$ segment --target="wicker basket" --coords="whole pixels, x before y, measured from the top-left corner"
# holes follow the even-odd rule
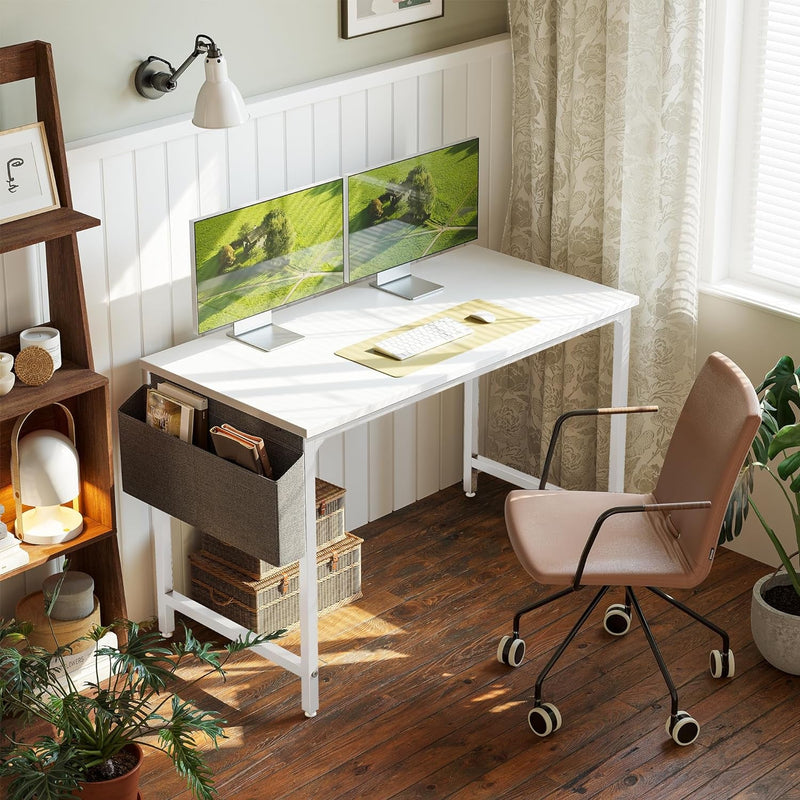
[[[273,567],[270,573],[257,580],[248,579],[231,566],[227,565],[201,551],[189,556],[191,567],[191,590],[193,599],[231,620],[257,633],[264,633],[294,626],[299,620],[299,562],[283,567]],[[347,532],[343,539],[317,551],[318,608],[320,612],[337,608],[361,597],[361,545],[363,540]]]
[[[317,478],[315,487],[317,522],[316,531],[317,549],[331,543],[343,539],[345,535],[344,520],[344,501],[345,489]],[[217,561],[223,565],[228,566],[253,579],[260,579],[268,575],[275,569],[275,565],[261,559],[222,541],[204,531],[201,535],[201,548],[205,555]]]
[[[15,612],[16,619],[28,621],[33,625],[33,629],[27,638],[29,644],[49,650],[55,650],[57,646],[66,645],[87,634],[95,627],[101,625],[101,616],[98,598],[94,597],[93,610],[90,615],[82,619],[65,621],[47,617],[45,613],[45,602],[42,590],[23,597],[18,603]],[[73,644],[72,653],[78,653],[93,647],[95,643],[90,640],[82,640]]]

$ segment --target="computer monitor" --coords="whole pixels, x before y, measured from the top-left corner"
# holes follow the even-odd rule
[[[283,194],[242,208],[197,219],[192,222],[194,264],[193,279],[197,333],[204,334],[233,324],[230,336],[267,351],[303,337],[298,334],[271,324],[271,311],[338,287],[344,283],[343,206],[343,179],[338,178]]]
[[[479,139],[472,138],[417,155],[348,175],[348,238],[349,280],[353,281],[375,275],[374,286],[413,300],[444,288],[411,274],[411,262],[474,240],[478,238]]]

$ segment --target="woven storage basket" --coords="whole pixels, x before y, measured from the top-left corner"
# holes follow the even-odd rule
[[[316,527],[317,549],[345,537],[344,521],[344,501],[345,489],[339,487],[320,479],[316,479],[315,490],[317,522]],[[268,575],[275,569],[275,565],[254,556],[203,532],[201,536],[201,546],[204,555],[213,558],[224,565],[231,566],[248,577],[255,579],[260,579]]]
[[[28,637],[28,642],[32,645],[54,651],[57,646],[66,645],[87,634],[95,627],[102,623],[98,598],[94,597],[93,610],[91,614],[83,619],[64,621],[46,617],[43,591],[37,591],[22,598],[16,606],[15,615],[17,619],[31,622],[34,628]],[[93,647],[95,642],[84,640],[75,643],[72,648],[72,653],[78,653]]]
[[[231,566],[224,564],[202,552],[190,554],[192,597],[203,605],[257,633],[264,633],[291,627],[299,622],[299,563],[273,568],[269,574],[257,580],[248,579]],[[343,539],[317,551],[318,608],[320,612],[337,608],[361,597],[361,539],[347,532]]]

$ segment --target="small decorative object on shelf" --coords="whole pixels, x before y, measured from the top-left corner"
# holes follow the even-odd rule
[[[8,530],[7,526],[0,520],[0,574],[10,571],[18,567],[23,566],[29,562],[29,557],[26,551],[21,548],[19,540],[12,534]],[[4,511],[4,507],[0,504],[0,515]]]
[[[32,412],[16,420],[11,437],[11,476],[16,509],[15,533],[17,537],[30,544],[56,544],[68,541],[80,534],[83,528],[83,518],[78,506],[80,489],[79,458],[75,443],[75,429],[73,416],[64,405],[55,402],[54,407],[60,408],[66,416],[69,436],[54,430],[36,430],[20,438],[20,430]],[[22,504],[34,507],[23,513]],[[68,502],[72,503],[71,509],[60,504]]]
[[[20,334],[20,350],[35,346],[45,349],[52,357],[54,371],[58,369],[62,366],[60,335],[58,330],[52,327],[33,327],[22,331]]]
[[[15,381],[15,376],[12,370],[14,363],[14,357],[10,353],[0,352],[0,396],[7,394],[13,388]]]
[[[50,615],[52,619],[63,621],[70,621],[83,619],[91,615],[94,609],[94,580],[89,574],[75,570],[69,570],[52,575],[45,579],[42,585],[42,589],[47,602],[54,598]],[[60,591],[56,592],[60,583]]]
[[[45,349],[37,346],[29,346],[20,352],[16,360],[16,375],[22,382],[32,386],[39,386],[45,384],[52,377],[54,370],[53,356]]]

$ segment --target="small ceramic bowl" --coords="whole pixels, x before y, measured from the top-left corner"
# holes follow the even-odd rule
[[[16,377],[14,373],[10,373],[1,377],[0,378],[0,396],[4,395],[11,391],[15,383]]]

